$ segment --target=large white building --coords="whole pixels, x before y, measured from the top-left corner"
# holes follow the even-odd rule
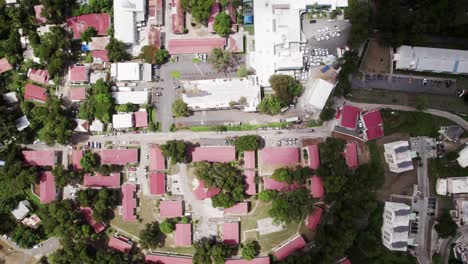
[[[148,99],[149,95],[147,91],[120,91],[118,92],[112,92],[112,96],[115,100],[115,103],[120,105],[122,104],[126,104],[128,103],[141,105],[146,104],[148,103]]]
[[[457,162],[458,162],[460,166],[464,168],[468,166],[468,148],[466,145],[459,153],[459,157],[457,158]]]
[[[406,251],[407,249],[409,233],[409,224],[411,209],[410,211],[410,206],[402,203],[389,202],[385,202],[384,214],[383,215],[382,237],[382,241],[384,246],[391,250],[398,251]]]
[[[123,129],[132,128],[133,126],[133,113],[126,113],[124,114],[114,114],[113,117],[112,122],[113,120],[113,128],[116,129]]]
[[[146,1],[142,0],[114,0],[114,4],[113,8],[114,14],[114,36],[116,39],[128,44],[135,44],[138,40],[137,27],[136,23],[139,22],[145,21],[146,11]]]
[[[462,194],[468,193],[468,177],[449,177],[451,178],[439,179],[437,181],[436,186],[436,190],[437,194],[441,195]]]
[[[121,63],[111,63],[111,77],[117,81],[152,81],[152,68],[151,64],[147,63],[127,62]]]
[[[424,71],[441,73],[462,74],[468,74],[468,51],[466,50],[443,49],[424,47],[412,47],[403,45],[398,48],[393,59],[396,63],[395,69],[418,71]]]
[[[303,68],[303,55],[300,49],[300,44],[308,42],[302,31],[300,18],[302,13],[310,6],[316,3],[323,6],[328,6],[333,10],[339,7],[345,7],[349,4],[347,0],[315,0],[310,1],[304,0],[297,0],[293,1],[287,0],[254,0],[254,11],[255,21],[254,25],[255,35],[255,44],[254,51],[250,53],[250,64],[255,69],[261,86],[270,86],[269,81],[270,76],[278,72],[286,73],[295,71]]]
[[[311,87],[305,91],[302,97],[301,101],[305,110],[309,112],[320,111],[324,108],[335,86],[335,85],[329,82],[322,79],[316,79],[313,83]]]
[[[384,153],[385,159],[391,171],[396,173],[400,173],[405,171],[414,170],[411,154],[411,150],[408,141],[397,141],[390,143],[384,144]]]

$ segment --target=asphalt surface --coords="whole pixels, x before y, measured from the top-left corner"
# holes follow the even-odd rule
[[[302,21],[302,30],[304,34],[308,41],[307,43],[308,47],[312,49],[317,48],[322,48],[329,49],[330,54],[337,55],[337,47],[341,47],[343,48],[346,46],[348,37],[350,32],[351,26],[349,22],[345,20],[337,20],[327,21],[330,19],[314,19],[318,22],[314,23],[309,23],[309,19],[305,15]],[[314,37],[320,34],[316,31],[319,29],[323,29],[327,26],[331,31],[335,31],[335,26],[339,27],[340,33],[340,37],[332,37],[328,40],[324,40],[318,41]]]
[[[10,240],[5,239],[2,237],[0,237],[0,240],[5,243],[13,249],[13,250],[18,251],[30,256],[34,257],[38,259],[43,256],[47,256],[49,255],[61,247],[59,239],[55,237],[50,238],[47,240],[40,243],[41,247],[35,248],[25,249],[20,247],[16,245]]]

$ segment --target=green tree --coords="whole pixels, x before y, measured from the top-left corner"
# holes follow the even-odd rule
[[[226,258],[232,255],[232,251],[229,246],[215,240],[211,239],[203,238],[194,244],[195,252],[193,259],[193,264],[212,264],[210,263],[220,264],[224,263]]]
[[[193,19],[197,22],[207,25],[206,24],[208,21],[210,15],[211,7],[212,7],[215,0],[189,0],[189,8],[187,8],[187,3],[184,0],[182,3],[186,10],[189,9]]]
[[[248,69],[244,66],[242,66],[238,68],[237,71],[237,76],[243,78],[241,77],[246,77],[249,73]]]
[[[171,233],[175,230],[175,226],[173,222],[169,219],[167,219],[161,223],[159,227],[161,232],[165,234],[167,234]]]
[[[254,151],[258,149],[260,145],[260,140],[259,136],[255,135],[244,135],[246,136],[241,136],[235,139],[234,145],[235,145],[237,151],[239,152],[250,151]]]
[[[165,145],[161,145],[161,150],[163,154],[166,158],[170,158],[172,164],[175,164],[179,162],[185,162],[186,144],[183,140],[168,140]]]
[[[158,48],[154,46],[150,45],[147,45],[142,47],[141,52],[139,56],[141,58],[147,63],[160,65],[166,62],[169,57],[169,53],[167,50]]]
[[[72,0],[42,0],[39,2],[45,6],[42,10],[41,15],[47,19],[48,23],[55,24],[60,24],[64,22],[66,17],[70,15],[70,11],[76,4],[76,2]]]
[[[95,155],[91,151],[87,151],[83,153],[83,157],[81,158],[80,163],[84,170],[90,172],[92,171],[99,166],[98,160],[97,159]]]
[[[161,244],[164,240],[164,236],[161,232],[159,227],[159,223],[155,220],[154,222],[146,224],[144,229],[139,233],[141,247],[145,249],[155,248],[161,245]]]
[[[305,215],[306,215],[312,210],[313,202],[309,195],[309,191],[305,189],[298,189],[298,190],[287,192],[280,192],[272,201],[272,205],[268,212],[273,219],[275,223],[290,223],[294,221],[301,221]]]
[[[119,112],[135,112],[139,110],[139,105],[134,104],[130,103],[125,103],[127,104],[124,104],[116,106],[116,111]]]
[[[223,50],[219,48],[214,48],[208,57],[208,62],[212,64],[215,69],[219,71],[226,71],[231,67],[234,65],[234,61],[235,59],[232,54],[231,52]]]
[[[335,109],[331,106],[327,105],[321,112],[319,118],[323,121],[327,121],[332,120],[335,116]]]
[[[448,210],[444,210],[440,217],[438,218],[438,222],[435,226],[435,228],[440,237],[445,238],[447,238],[453,236],[456,232],[457,228],[457,224],[453,221]]]
[[[348,40],[349,44],[353,47],[357,47],[368,37],[369,33],[369,8],[368,3],[362,1],[356,0],[350,0],[348,7],[345,12],[345,17],[350,20],[351,24],[352,24],[350,36]]]
[[[291,76],[287,75],[277,74],[271,76],[269,80],[272,88],[275,92],[276,97],[278,98],[282,105],[282,106],[286,106],[293,103],[293,99],[297,96],[301,95],[303,89],[301,84]]]
[[[129,53],[127,52],[127,48],[126,44],[114,38],[111,38],[107,46],[106,45],[106,49],[108,53],[108,57],[111,62],[119,62],[129,60],[131,57]]]
[[[272,179],[276,180],[277,181],[285,182],[289,184],[293,183],[293,176],[289,170],[288,168],[279,168],[275,170],[272,175]]]
[[[215,21],[213,27],[216,33],[222,37],[224,37],[228,35],[231,31],[231,19],[229,15],[224,12],[221,12],[215,17]]]
[[[190,115],[189,108],[188,110],[188,106],[182,99],[178,99],[176,100],[175,100],[172,106],[172,112],[174,117],[185,117]]]
[[[65,187],[67,184],[72,183],[76,183],[80,181],[81,179],[80,174],[75,172],[74,171],[65,169],[63,165],[58,165],[60,166],[55,166],[52,170],[52,172],[54,176],[56,184],[59,187]]]
[[[271,115],[275,115],[280,113],[282,107],[281,102],[277,97],[272,95],[268,95],[262,99],[257,108],[260,112]]]
[[[241,247],[241,254],[243,259],[250,260],[254,259],[260,253],[259,251],[259,247],[258,242],[254,241],[252,241],[247,243]]]
[[[273,190],[264,190],[258,193],[258,199],[263,202],[269,202],[273,199],[275,198],[278,193],[277,191]]]
[[[418,96],[416,100],[416,109],[420,110],[418,111],[423,111],[427,109],[428,105],[428,100],[427,96]]]
[[[96,37],[98,32],[97,31],[94,27],[89,27],[84,31],[83,32],[80,37],[82,41],[86,42],[90,42],[92,37]]]

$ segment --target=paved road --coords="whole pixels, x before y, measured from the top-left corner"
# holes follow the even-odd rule
[[[43,256],[47,256],[49,255],[61,247],[59,239],[55,237],[50,238],[44,242],[38,243],[42,245],[42,247],[26,249],[20,247],[12,243],[12,241],[4,239],[2,236],[0,239],[1,240],[15,250],[23,253],[27,255],[32,256],[38,259],[39,258]]]

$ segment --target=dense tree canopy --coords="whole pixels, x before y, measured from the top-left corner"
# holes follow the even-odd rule
[[[158,48],[159,47],[148,45],[142,47],[141,52],[139,56],[141,58],[147,63],[160,65],[166,62],[169,57],[169,53],[167,50]]]
[[[227,36],[231,31],[231,20],[230,16],[226,13],[225,12],[221,12],[215,17],[215,21],[213,27],[213,28],[217,34],[223,37]]]
[[[440,237],[445,238],[455,235],[456,231],[458,227],[456,223],[455,223],[450,215],[450,213],[448,210],[444,210],[437,220],[438,222],[435,226],[435,228]]]
[[[78,115],[79,118],[84,119],[91,121],[95,118],[103,122],[107,123],[111,122],[111,118],[114,111],[114,100],[112,97],[110,90],[110,85],[100,78],[96,83],[92,85],[91,90],[91,94],[86,101],[81,104]]]
[[[271,115],[275,115],[280,113],[281,112],[282,104],[278,97],[271,95],[267,95],[262,99],[257,108],[260,112]]]
[[[112,189],[103,188],[99,190],[91,189],[86,189],[78,192],[78,200],[82,206],[91,207],[93,210],[93,217],[96,221],[100,222],[104,222],[109,221],[114,217],[113,211],[120,202],[121,200],[120,194],[120,190],[116,190]]]
[[[299,166],[293,169],[289,168],[279,168],[274,171],[271,177],[277,181],[285,182],[289,184],[296,183],[301,185],[306,183],[307,179],[309,179],[311,175],[311,171],[309,167],[301,167]]]
[[[52,170],[52,172],[54,176],[55,182],[58,187],[64,187],[68,184],[75,184],[81,182],[82,176],[81,178],[81,174],[72,170],[69,170],[65,169],[63,165],[57,165],[59,166],[55,166]]]
[[[174,164],[185,161],[186,147],[186,143],[182,140],[168,140],[165,145],[161,145],[161,150],[164,156],[164,157],[169,158],[171,159],[171,163]]]
[[[351,24],[352,24],[350,36],[348,40],[349,44],[353,47],[357,47],[366,40],[369,34],[369,6],[367,2],[358,0],[350,0],[348,7],[345,12],[345,17],[350,20]]]
[[[183,0],[182,3],[183,8],[187,11],[190,11],[192,17],[195,21],[206,25],[208,21],[208,19],[210,15],[211,8],[215,0]]]
[[[193,259],[193,264],[220,264],[224,263],[227,257],[231,256],[232,252],[231,248],[229,246],[215,240],[211,239],[204,238],[194,244],[195,252]]]
[[[175,225],[173,221],[170,219],[166,219],[161,223],[159,227],[161,232],[164,234],[168,234],[172,233],[175,229]]]
[[[303,88],[301,84],[293,77],[288,75],[277,74],[271,76],[269,81],[272,88],[275,92],[276,97],[277,97],[283,106],[287,106],[292,103],[295,97],[301,95]]]
[[[236,59],[231,52],[223,50],[219,48],[214,48],[208,57],[208,62],[212,64],[215,69],[219,71],[226,71],[234,66],[235,59]]]
[[[89,27],[82,33],[81,34],[80,39],[85,42],[90,42],[92,37],[96,37],[98,32],[97,31],[94,27]]]
[[[297,190],[288,192],[278,192],[272,200],[272,205],[268,212],[275,222],[279,224],[280,223],[300,222],[312,209],[314,200],[310,196],[310,192],[306,189],[302,188]]]
[[[73,0],[43,0],[39,1],[44,5],[44,7],[41,13],[41,15],[47,19],[48,23],[53,24],[60,24],[64,22],[65,22],[66,17],[69,16],[72,9],[77,3]]]
[[[155,222],[149,223],[146,224],[144,229],[140,232],[139,236],[140,238],[140,242],[139,242],[142,248],[146,249],[155,248],[161,245],[164,240],[164,236],[161,231],[159,225],[159,224],[156,220]]]
[[[108,53],[108,57],[109,61],[114,62],[119,62],[128,60],[132,57],[131,56],[127,51],[127,45],[124,43],[114,38],[111,38],[108,45],[107,44],[106,49]]]
[[[239,152],[250,151],[254,151],[258,149],[260,145],[260,137],[256,135],[244,135],[246,136],[241,136],[235,139],[234,145],[235,145],[237,151]]]
[[[172,113],[174,117],[185,117],[190,115],[189,108],[188,110],[188,105],[181,99],[177,99],[173,102],[172,107]]]
[[[254,241],[252,241],[247,243],[241,247],[241,254],[243,259],[250,260],[254,259],[260,252],[258,242]]]

